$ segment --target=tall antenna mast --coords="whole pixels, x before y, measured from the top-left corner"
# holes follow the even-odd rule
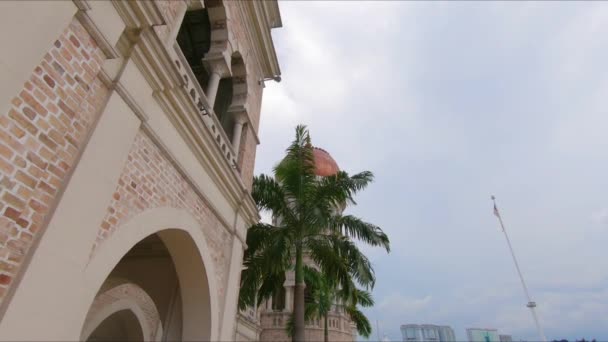
[[[494,214],[498,219],[505,237],[513,260],[518,274],[526,297],[528,301],[527,306],[530,310],[540,337],[542,342],[547,342],[544,332],[541,326],[535,309],[537,304],[533,301],[532,301],[526,284],[525,282],[518,263],[513,250],[503,222],[497,207],[496,203],[495,196],[490,196],[494,204]]]

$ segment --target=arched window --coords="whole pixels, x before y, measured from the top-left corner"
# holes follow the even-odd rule
[[[224,130],[228,138],[232,139],[232,133],[234,125],[234,119],[228,112],[229,107],[232,103],[233,97],[233,77],[221,79],[219,84],[214,106],[214,111]]]
[[[211,45],[211,25],[207,9],[203,8],[189,11],[186,13],[177,37],[177,41],[193,72],[202,88],[205,89],[209,80],[209,75],[203,66],[202,59],[209,50]]]

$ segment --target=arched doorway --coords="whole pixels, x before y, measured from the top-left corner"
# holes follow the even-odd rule
[[[158,316],[158,329],[154,325],[154,319],[144,317],[139,319],[140,323],[146,321],[152,333],[147,334],[143,328],[143,340],[212,340],[217,338],[217,305],[213,295],[215,288],[213,280],[207,274],[214,274],[212,263],[200,225],[186,211],[170,208],[156,208],[141,214],[123,225],[99,247],[86,270],[87,276],[93,283],[100,284],[84,321],[81,339],[86,339],[85,332],[97,330],[97,322],[91,327],[92,314],[101,295],[118,286],[127,284],[141,290],[137,295],[123,287],[121,294],[126,299],[148,297],[150,305],[140,300],[135,306],[143,307],[143,312],[156,311]],[[162,227],[172,226],[181,228],[163,229]]]

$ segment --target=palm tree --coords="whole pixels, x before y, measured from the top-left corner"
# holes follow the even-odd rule
[[[328,342],[328,315],[331,310],[332,306],[336,301],[336,294],[335,283],[329,278],[323,277],[320,272],[311,267],[306,267],[304,271],[305,275],[305,283],[310,287],[311,299],[313,299],[306,303],[305,312],[305,319],[308,320],[316,318],[322,319],[324,324],[324,341]]]
[[[275,224],[257,223],[248,230],[244,263],[245,269],[242,274],[239,302],[241,308],[254,304],[257,297],[258,304],[267,299],[282,286],[287,269],[295,269],[294,310],[294,342],[304,341],[305,309],[304,252],[315,263],[328,278],[335,280],[338,287],[347,293],[353,292],[353,279],[366,289],[373,288],[375,277],[370,261],[359,251],[352,238],[373,246],[380,246],[389,251],[389,239],[380,228],[351,215],[342,215],[338,209],[348,204],[355,204],[353,196],[367,186],[373,179],[372,172],[366,171],[350,176],[343,170],[331,176],[321,177],[315,175],[315,164],[309,133],[305,126],[296,126],[296,137],[286,151],[286,156],[274,169],[274,178],[263,174],[254,178],[252,195],[259,209],[272,212]]]
[[[371,324],[365,315],[359,310],[358,306],[368,307],[373,306],[374,302],[369,292],[358,289],[353,285],[351,294],[334,287],[337,285],[329,278],[324,276],[314,268],[306,266],[304,270],[306,284],[311,288],[312,300],[306,303],[305,312],[305,320],[309,321],[313,319],[322,319],[324,323],[324,341],[329,342],[328,320],[328,316],[333,305],[340,301],[346,313],[355,324],[358,334],[368,338],[371,333]],[[288,335],[292,336],[293,332],[293,323],[291,319],[288,323]]]

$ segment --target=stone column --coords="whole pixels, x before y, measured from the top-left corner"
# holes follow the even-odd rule
[[[203,63],[207,71],[211,75],[205,93],[209,104],[213,109],[219,85],[221,79],[225,77],[229,77],[231,75],[230,68],[230,59],[222,54],[217,55],[213,55],[207,56],[203,59]]]
[[[245,112],[239,112],[237,113],[233,113],[235,121],[233,130],[232,143],[233,148],[238,160],[240,143],[242,132],[243,127],[247,120]]]
[[[285,296],[286,294],[285,303],[285,311],[288,312],[292,312],[293,310],[293,286],[287,285],[285,285]]]
[[[205,93],[207,97],[210,107],[214,107],[215,100],[217,93],[221,76],[220,72],[215,67],[214,70],[213,70]]]

